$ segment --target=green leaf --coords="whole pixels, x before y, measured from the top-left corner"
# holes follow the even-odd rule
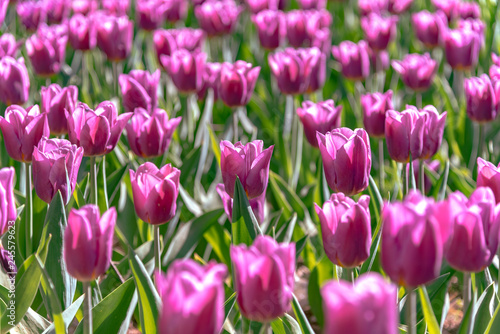
[[[279,318],[273,321],[271,324],[272,329],[273,333],[278,334],[300,334],[302,333],[300,325],[297,322],[294,318],[287,314],[286,312],[283,318]]]
[[[232,218],[232,232],[233,244],[237,245],[243,243],[247,245],[251,245],[255,239],[257,235],[254,223],[249,213],[248,209],[250,206],[246,193],[238,177],[237,177],[235,182]]]
[[[204,237],[207,241],[212,247],[219,260],[225,264],[231,271],[231,267],[230,250],[231,238],[227,232],[218,224],[214,224],[210,229],[205,232]]]
[[[292,304],[294,313],[302,330],[302,333],[307,334],[314,334],[314,332],[306,316],[295,295],[293,295],[293,299]]]
[[[429,334],[440,334],[440,328],[432,308],[426,288],[423,286],[418,289],[421,303],[423,309],[424,317],[427,327]]]
[[[323,311],[322,304],[323,303],[320,289],[325,281],[333,278],[333,271],[332,264],[328,258],[325,255],[317,264],[311,272],[309,279],[308,288],[308,298],[312,313],[314,314],[317,319],[319,325],[322,326],[324,321]]]
[[[496,305],[498,304],[496,295],[495,294],[495,284],[491,283],[485,290],[480,297],[478,301],[474,304],[473,323],[473,334],[483,334],[488,326],[494,312]]]
[[[212,150],[217,161],[217,164],[220,165],[221,156],[221,152],[220,148],[219,141],[211,126],[207,123],[207,129],[208,127],[210,137],[211,145]]]
[[[62,313],[62,317],[64,321],[67,330],[69,324],[72,322],[84,300],[85,296],[83,295],[82,295],[68,308]],[[56,332],[54,324],[52,324],[42,333],[45,334],[56,334]]]

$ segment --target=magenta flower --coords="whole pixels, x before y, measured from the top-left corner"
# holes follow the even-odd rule
[[[294,47],[297,48],[301,47],[308,38],[307,29],[308,20],[308,16],[305,11],[301,10],[292,10],[286,14],[286,33],[289,44]]]
[[[13,167],[5,167],[0,170],[0,213],[1,211],[0,220],[0,235],[4,235],[8,230],[10,226],[14,227],[14,223],[17,218],[17,213],[14,192],[15,170]]]
[[[47,14],[45,10],[45,5],[44,1],[19,1],[16,5],[16,10],[21,22],[28,31],[36,31],[41,23],[46,22]]]
[[[133,70],[127,75],[122,73],[119,77],[119,84],[123,99],[123,107],[126,112],[132,112],[139,107],[151,111],[156,108],[157,102],[157,92],[160,79],[160,70],[157,70],[152,74],[146,71],[140,70]]]
[[[224,304],[225,298],[224,281],[227,275],[227,269],[225,265],[211,262],[204,266],[191,259],[175,260],[169,268],[166,275],[159,272],[155,272],[155,282],[162,304],[158,319],[158,333],[209,334],[219,333],[222,329],[224,318]]]
[[[245,146],[240,141],[233,145],[228,141],[223,140],[220,144],[221,154],[220,166],[225,190],[232,199],[234,196],[234,189],[236,177],[238,177],[249,199],[258,197],[265,192],[268,184],[269,174],[269,167],[274,145],[273,145],[263,151],[263,141],[259,140],[247,143]]]
[[[333,56],[340,64],[342,68],[342,72],[343,76],[351,80],[360,81],[368,77],[370,73],[370,60],[368,50],[368,46],[364,40],[357,43],[349,41],[343,41],[337,46],[332,46],[332,52]]]
[[[458,16],[458,8],[461,1],[459,0],[431,0],[435,8],[439,11],[443,12],[446,16],[448,20],[448,21],[452,21],[454,19]]]
[[[130,5],[130,0],[101,0],[102,6],[105,11],[110,14],[112,14],[118,16],[127,15]]]
[[[14,257],[12,253],[9,251],[5,249],[0,244],[0,265],[9,276],[11,279],[15,279],[16,274],[18,269],[15,263]]]
[[[371,168],[371,152],[369,138],[365,130],[361,129],[338,128],[331,131],[324,135],[318,132],[317,139],[322,158],[325,175],[328,184],[334,192],[341,192],[349,196],[355,195],[367,188],[369,180],[369,176]]]
[[[72,114],[78,102],[78,88],[75,86],[61,87],[57,84],[51,84],[50,86],[41,88],[41,112],[47,114],[48,121],[51,133],[55,135],[65,134],[68,133],[68,127],[65,112]]]
[[[173,52],[171,56],[161,56],[161,62],[163,66],[167,71],[178,90],[183,93],[191,93],[196,92],[202,88],[203,82],[203,76],[204,68],[207,56],[204,52],[195,51],[191,52],[184,49],[178,49]]]
[[[387,49],[389,43],[395,38],[396,30],[396,23],[398,22],[398,18],[396,16],[384,17],[376,13],[370,13],[369,15],[361,18],[361,26],[364,32],[365,38],[372,49],[377,50],[383,50]]]
[[[309,143],[314,147],[318,147],[318,143],[316,133],[326,134],[328,132],[336,128],[340,127],[342,106],[335,106],[333,99],[320,102],[316,103],[309,101],[305,101],[302,103],[302,107],[297,108],[297,113],[301,122],[302,122],[304,128],[304,132]]]
[[[263,48],[267,50],[274,50],[280,46],[283,39],[286,33],[286,26],[285,15],[283,12],[274,10],[264,10],[252,16],[252,20],[257,30],[258,35],[260,43]]]
[[[311,46],[313,47],[317,47],[323,54],[328,55],[331,51],[332,46],[331,43],[331,33],[329,28],[321,28],[323,29],[318,29],[314,31],[312,35],[310,36],[311,40]]]
[[[167,8],[167,3],[162,0],[137,0],[136,5],[137,20],[140,28],[145,30],[150,31],[154,30],[162,26],[165,20],[165,15]]]
[[[6,33],[4,33],[4,34],[0,36],[0,59],[5,57],[7,56],[15,58],[17,52],[21,46],[23,42],[17,42],[15,38],[12,34]]]
[[[194,12],[201,29],[204,30],[209,37],[230,34],[234,31],[240,14],[242,12],[243,8],[237,5],[234,0],[224,0],[222,1],[207,1],[200,5],[194,8]]]
[[[500,86],[496,85],[494,87],[489,77],[485,73],[479,77],[466,78],[464,81],[464,89],[466,100],[468,117],[472,120],[479,123],[485,123],[493,121],[498,116],[500,97]]]
[[[402,80],[405,85],[415,91],[426,91],[431,85],[438,67],[437,62],[431,58],[429,54],[425,53],[424,55],[416,54],[409,54],[404,57],[402,61],[396,60],[392,60],[392,68],[400,75]]]
[[[500,164],[497,166],[479,157],[477,160],[477,187],[489,187],[492,191],[496,199],[496,203],[500,203]]]
[[[301,9],[306,10],[315,9],[319,10],[320,9],[325,9],[326,7],[326,0],[299,0],[297,1]]]
[[[218,90],[219,97],[228,107],[235,107],[247,105],[252,95],[260,72],[260,66],[252,67],[252,64],[239,60],[232,64],[226,62],[222,64],[220,72],[220,80]]]
[[[0,101],[1,101],[8,106],[16,104],[23,104],[29,100],[30,81],[27,69],[24,62],[24,58],[15,59],[6,55],[5,57],[0,58]]]
[[[9,0],[0,0],[0,25],[2,25],[4,21],[6,14],[9,3]]]
[[[97,23],[97,45],[106,55],[109,60],[114,61],[121,61],[128,57],[130,53],[133,39],[133,22],[131,21],[125,16],[118,17],[105,15],[100,15],[96,17]]]
[[[261,11],[266,10],[272,10],[274,11],[279,10],[283,11],[285,9],[286,5],[286,0],[245,0],[245,2],[248,7],[248,8],[252,14],[257,14]]]
[[[252,246],[240,245],[232,245],[230,251],[234,269],[234,283],[237,294],[237,301],[242,315],[251,320],[262,322],[269,322],[276,318],[281,316],[290,309],[294,286],[295,258],[296,249],[294,244],[283,243],[279,244],[269,236],[258,236]]]
[[[421,157],[424,145],[423,139],[426,129],[426,116],[414,108],[408,108],[402,112],[398,112],[393,110],[386,111],[385,134],[388,152],[391,158],[398,162],[406,163],[410,161],[410,152],[412,161]]]
[[[86,104],[79,103],[73,112],[73,114],[65,113],[68,121],[68,138],[72,143],[84,148],[84,156],[98,156],[106,154],[112,151],[115,147],[126,124],[131,117],[133,113],[125,113],[118,115],[115,105],[109,101],[104,101],[98,105],[95,110],[90,109]]]
[[[467,28],[463,28],[461,29],[449,29],[443,32],[444,47],[446,59],[448,63],[453,69],[462,70],[466,70],[471,68],[477,64],[482,41],[482,37],[474,30]]]
[[[108,209],[101,217],[98,206],[89,204],[82,207],[78,210],[73,208],[70,212],[68,218],[68,223],[64,236],[64,260],[66,264],[66,269],[70,275],[82,282],[89,282],[104,274],[110,266],[111,261],[114,229],[117,216],[115,207]]]
[[[434,48],[440,44],[441,35],[443,28],[446,24],[446,19],[443,12],[431,13],[426,10],[412,14],[411,18],[412,26],[417,38],[428,48]]]
[[[68,33],[69,41],[73,49],[85,51],[94,49],[97,44],[97,33],[96,24],[93,16],[85,16],[81,14],[75,14],[70,18],[68,25]]]
[[[168,222],[175,216],[176,208],[176,203],[179,191],[179,183],[180,171],[176,168],[168,164],[159,169],[153,163],[147,162],[138,167],[137,172],[130,170],[130,177],[132,188],[134,206],[138,217],[145,222],[155,225],[163,224]]]
[[[396,14],[398,15],[408,11],[411,6],[413,2],[413,0],[388,0],[388,11],[392,14]]]
[[[389,283],[378,273],[367,273],[360,276],[354,283],[332,280],[326,283],[321,289],[321,293],[323,301],[323,311],[329,316],[325,316],[324,334],[346,333],[355,334],[398,334],[399,313],[397,307],[397,287]]]
[[[264,222],[265,216],[265,211],[266,195],[264,191],[260,196],[249,200],[250,207],[251,207],[254,214],[258,222],[261,224]],[[222,201],[225,212],[230,222],[232,222],[233,200],[225,190],[224,184],[217,184],[216,190],[220,197]]]
[[[362,17],[367,16],[372,13],[381,13],[385,11],[388,11],[388,0],[358,0],[358,7],[360,14]]]
[[[385,126],[386,112],[393,109],[392,97],[393,93],[391,89],[385,93],[371,93],[361,96],[361,106],[363,113],[363,118],[364,128],[371,137],[382,138],[385,136]]]
[[[424,115],[425,119],[422,153],[418,158],[422,160],[425,160],[430,158],[436,154],[441,145],[442,140],[446,121],[447,112],[444,112],[440,115],[437,110],[434,106],[428,105],[418,112]],[[414,107],[416,111],[418,109]]]
[[[385,50],[375,51],[368,47],[368,53],[370,61],[370,66],[374,73],[380,72],[381,71],[385,71],[389,68],[390,64],[389,54],[387,50]]]
[[[470,18],[475,19],[479,19],[481,16],[481,8],[479,4],[474,2],[470,2],[462,1],[458,3],[458,16],[463,19],[468,19]]]
[[[203,76],[203,83],[202,88],[198,90],[198,99],[203,99],[207,93],[208,89],[212,89],[214,93],[214,101],[218,100],[219,96],[219,87],[221,67],[222,67],[221,63],[213,63],[207,62],[204,67]]]
[[[75,14],[79,14],[86,15],[96,12],[99,6],[99,1],[97,0],[72,0],[71,5],[72,5],[72,9]]]
[[[65,54],[68,37],[66,26],[60,25],[59,26],[55,25],[51,26],[42,25],[38,28],[37,32],[26,40],[26,50],[36,74],[43,76],[51,76],[60,72],[62,66],[65,62]]]
[[[78,173],[83,155],[83,148],[71,144],[68,140],[60,139],[49,139],[43,137],[33,151],[33,184],[38,197],[47,203],[50,203],[59,190],[66,205],[68,203],[72,195],[76,184]]]
[[[166,3],[165,18],[167,22],[174,23],[186,19],[189,3],[187,0],[167,0]]]
[[[191,52],[196,51],[201,51],[201,47],[204,41],[204,34],[202,30],[190,28],[181,28],[179,29],[169,29],[167,30],[161,29],[154,31],[153,36],[154,47],[156,52],[158,61],[161,63],[161,56],[165,55],[170,57],[174,51],[178,49],[185,49]]]
[[[64,20],[68,18],[70,11],[70,3],[65,0],[46,0],[41,2],[45,3],[44,4],[44,9],[47,15],[47,20],[49,24],[61,24]]]

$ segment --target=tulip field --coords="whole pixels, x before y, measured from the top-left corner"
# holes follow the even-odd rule
[[[500,1],[489,0],[0,0],[0,334],[119,334],[317,333],[334,334],[500,334],[500,119],[500,25]]]

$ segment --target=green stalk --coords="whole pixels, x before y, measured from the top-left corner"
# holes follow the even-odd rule
[[[154,225],[154,245],[155,265],[155,271],[161,271],[161,261],[160,242],[160,236],[159,225]]]
[[[418,171],[419,179],[419,188],[421,192],[421,193],[425,195],[425,171],[424,169],[425,165],[423,160],[420,160],[419,163],[419,173]]]
[[[32,181],[31,177],[32,171],[32,166],[30,162],[25,162],[25,221],[26,253],[26,259],[30,256],[32,252],[33,228],[33,210],[32,205],[33,201],[32,196]]]
[[[379,161],[379,190],[382,195],[383,193],[385,175],[385,169],[384,150],[384,143],[382,138],[381,138],[378,143],[379,149],[379,157],[378,155]]]
[[[463,275],[463,314],[466,314],[468,308],[472,298],[471,279],[471,274],[467,272],[464,272]]]
[[[233,144],[235,144],[238,140],[238,112],[237,108],[233,108],[232,117],[233,115]]]
[[[82,282],[85,295],[84,304],[84,331],[83,329],[84,334],[92,334],[93,332],[92,310],[92,290],[90,282]]]
[[[91,155],[90,160],[90,180],[91,184],[90,193],[90,203],[93,204],[98,205],[98,196],[97,175],[97,170],[96,157]]]
[[[290,136],[290,134],[292,126],[294,109],[294,99],[293,95],[286,95],[286,102],[285,115],[284,122],[283,135],[286,141]]]
[[[402,166],[402,181],[401,179],[403,194],[403,198],[408,192],[408,183],[407,168],[407,164],[403,163]],[[412,161],[408,162],[411,163],[411,162]]]
[[[415,290],[411,289],[408,293],[407,298],[407,309],[406,320],[408,328],[407,334],[417,334],[416,317],[416,295]]]

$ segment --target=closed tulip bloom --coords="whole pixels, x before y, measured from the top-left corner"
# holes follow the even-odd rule
[[[169,268],[166,275],[160,272],[155,273],[155,282],[162,304],[158,317],[158,334],[176,333],[195,334],[218,334],[222,329],[224,318],[224,304],[225,298],[224,281],[227,275],[226,265],[210,262],[204,266],[191,259],[175,260]]]
[[[485,33],[484,35],[485,26],[484,22],[479,19],[474,19],[470,18],[468,19],[459,19],[457,22],[457,28],[461,30],[470,30],[476,32],[480,42],[480,47],[484,46],[485,42]]]
[[[292,10],[286,14],[286,32],[288,41],[290,45],[296,48],[301,47],[308,38],[307,29],[308,20],[308,16],[305,11],[301,10]]]
[[[344,127],[332,130],[325,135],[317,132],[317,139],[322,158],[325,175],[328,184],[334,192],[341,192],[349,196],[357,194],[367,188],[369,180],[369,176],[371,168],[371,152],[369,138],[365,130],[361,129],[352,130]]]
[[[9,0],[0,0],[0,25],[2,25],[4,21],[6,14],[9,3]]]
[[[373,12],[376,13],[381,13],[385,11],[388,11],[388,0],[358,0],[358,9],[362,17],[367,16]]]
[[[362,264],[370,256],[371,234],[371,225],[369,207],[370,197],[366,195],[362,195],[359,199],[358,203],[341,193],[334,193],[330,199],[324,203],[322,208],[315,203],[315,208],[321,224],[322,237],[324,250],[328,258],[336,265],[346,268],[352,268]]]
[[[236,178],[238,177],[247,195],[248,199],[256,198],[266,191],[269,177],[269,167],[274,145],[273,145],[263,151],[263,141],[257,140],[243,145],[240,141],[233,145],[231,142],[223,140],[220,144],[221,154],[220,166],[225,190],[232,199],[234,196],[234,189]]]
[[[381,72],[385,72],[390,66],[389,52],[386,50],[375,51],[368,47],[368,51],[370,62],[370,66],[374,73]]]
[[[47,12],[46,14],[44,1],[24,1],[22,2],[18,2],[16,6],[16,10],[21,22],[28,31],[36,31],[38,27],[41,23],[46,22]]]
[[[170,120],[165,110],[156,108],[151,112],[141,108],[137,108],[134,113],[130,121],[126,126],[127,136],[130,148],[137,156],[146,157],[154,157],[163,155],[169,146],[173,133],[181,121],[181,116]]]
[[[145,30],[150,31],[154,30],[162,26],[165,20],[165,13],[167,9],[166,1],[159,0],[138,0],[136,4],[137,20],[140,28]]]
[[[43,1],[46,8],[44,8],[47,15],[47,20],[49,24],[59,24],[63,22],[69,15],[70,9],[70,3],[65,0],[47,0]]]
[[[398,18],[394,16],[388,17],[383,17],[376,13],[372,13],[367,16],[362,18],[361,19],[361,26],[364,32],[365,38],[372,49],[377,50],[383,50],[387,49],[389,43],[394,39],[396,32],[396,23],[398,22]]]
[[[446,59],[448,63],[453,69],[462,70],[468,70],[477,64],[480,50],[482,37],[475,31],[471,29],[464,28],[460,29],[449,29],[443,33],[444,46]]]
[[[73,112],[73,114],[65,113],[68,121],[68,138],[72,143],[84,148],[84,156],[98,156],[106,154],[112,151],[115,147],[125,126],[133,113],[125,113],[118,115],[115,105],[109,101],[104,101],[98,105],[95,110],[90,109],[86,104],[79,103]]]
[[[72,9],[74,13],[79,14],[87,15],[96,12],[99,6],[99,1],[97,0],[72,0],[71,5],[72,3]]]
[[[237,5],[234,0],[224,0],[222,1],[207,1],[199,6],[195,7],[194,12],[201,29],[210,37],[231,34],[234,30],[238,21],[239,16],[243,8]]]
[[[65,57],[66,45],[68,40],[68,36],[66,27],[62,25],[57,26],[55,25],[49,27],[45,25],[41,25],[35,34],[33,35],[26,40],[26,51],[36,74],[43,76],[51,76],[60,72],[62,66],[65,62]]]
[[[458,8],[460,4],[461,0],[432,0],[432,3],[437,10],[443,12],[446,16],[448,20],[448,21],[452,21],[454,19],[458,16]]]
[[[414,160],[421,157],[424,144],[423,141],[423,137],[425,133],[425,128],[426,122],[425,115],[412,108],[409,108],[401,113],[393,110],[386,111],[385,134],[388,152],[391,158],[398,162],[406,163],[410,161],[410,152],[411,154],[411,159]]]
[[[178,49],[173,52],[171,56],[161,56],[161,61],[163,66],[167,71],[178,90],[183,93],[192,93],[197,91],[202,88],[203,82],[203,73],[207,55],[203,52],[195,51],[191,52],[184,49]]]
[[[161,29],[155,30],[153,34],[153,41],[158,61],[161,63],[161,56],[165,55],[170,57],[174,51],[178,49],[185,49],[191,52],[196,51],[201,51],[201,47],[204,41],[204,34],[201,29],[185,28],[178,29],[167,29],[169,30]]]
[[[14,227],[14,223],[17,218],[17,213],[14,193],[14,189],[15,171],[13,167],[5,167],[0,170],[0,235],[4,235],[8,230],[10,226]]]
[[[332,46],[331,43],[331,33],[329,28],[323,28],[317,30],[310,36],[311,40],[311,46],[313,47],[317,47],[323,54],[328,55],[331,51]]]
[[[332,46],[332,52],[333,56],[340,64],[342,68],[342,72],[343,76],[351,80],[360,81],[366,79],[370,73],[370,60],[368,52],[368,46],[364,40],[357,43],[350,41],[343,41],[337,46]]]
[[[93,16],[85,16],[81,14],[74,14],[70,19],[68,25],[68,36],[70,44],[74,50],[79,50],[86,51],[91,50],[95,48],[97,44],[97,36],[96,23]]]
[[[383,138],[385,135],[385,124],[386,112],[393,109],[392,97],[393,93],[391,89],[385,93],[371,93],[361,96],[361,106],[363,113],[363,119],[364,127],[369,136],[377,138]]]
[[[398,15],[408,11],[411,6],[413,2],[413,0],[388,0],[388,11],[392,14],[396,14]]]
[[[137,168],[137,173],[130,169],[130,178],[132,186],[133,199],[136,213],[139,218],[145,222],[155,225],[163,224],[168,222],[175,216],[176,208],[176,203],[179,191],[179,183],[180,171],[168,164],[159,169],[153,163],[147,162]]]
[[[298,0],[299,5],[303,10],[316,9],[325,9],[326,7],[326,0]]]
[[[133,22],[131,21],[125,16],[118,17],[102,15],[98,17],[97,28],[97,45],[106,55],[109,60],[114,61],[121,61],[128,57],[130,53],[133,39]]]
[[[305,101],[302,103],[302,107],[297,108],[297,113],[301,122],[302,122],[304,128],[304,132],[309,143],[314,147],[318,147],[318,143],[316,133],[326,134],[328,132],[336,128],[340,127],[342,106],[335,106],[333,99],[320,102],[316,103],[309,101]]]
[[[468,117],[472,120],[479,123],[485,123],[493,121],[498,116],[498,104],[500,95],[496,84],[495,89],[489,77],[485,73],[479,77],[466,78],[464,81],[464,90],[466,99],[467,111]]]
[[[258,35],[260,43],[263,48],[267,50],[273,50],[279,47],[286,33],[286,26],[285,15],[283,12],[274,10],[263,10],[257,14],[252,16],[252,20],[257,30]]]
[[[167,0],[166,3],[165,17],[166,21],[171,23],[175,23],[186,18],[189,4],[187,0]]]
[[[234,282],[237,293],[237,301],[242,315],[251,320],[262,322],[269,322],[281,316],[290,309],[294,286],[295,258],[296,251],[295,244],[283,243],[279,244],[269,236],[258,236],[252,246],[240,245],[232,245],[230,251],[231,259],[234,266]]]
[[[29,99],[30,81],[27,69],[24,62],[24,58],[17,59],[7,56],[0,58],[0,101],[1,101],[8,106],[15,104],[24,104]]]
[[[477,187],[489,187],[492,191],[496,199],[496,203],[500,203],[500,164],[497,166],[479,157],[477,160],[477,168],[478,172],[477,179]]]
[[[251,207],[254,214],[258,222],[261,224],[264,222],[266,197],[266,193],[264,192],[259,196],[249,200],[250,207]],[[219,195],[221,199],[223,204],[224,210],[230,222],[232,222],[233,203],[233,199],[229,196],[225,190],[224,184],[217,184],[216,190]]]
[[[431,13],[426,10],[415,13],[411,15],[411,20],[414,32],[419,41],[423,43],[426,47],[433,48],[439,45],[441,37],[441,32],[443,28],[446,24],[446,18],[442,12]]]
[[[7,152],[12,159],[22,162],[31,162],[33,150],[42,137],[49,137],[50,133],[46,114],[40,113],[38,105],[30,107],[26,110],[20,106],[16,105],[12,105],[5,110],[5,117],[0,117],[0,128],[2,131]]]
[[[218,92],[221,99],[228,107],[235,107],[247,105],[253,93],[260,71],[260,66],[252,67],[252,64],[239,60],[232,64],[226,62],[222,64],[220,74],[220,81],[218,89]]]
[[[434,106],[429,105],[420,110],[420,113],[425,115],[425,122],[423,138],[423,142],[422,153],[418,158],[424,160],[428,159],[435,155],[440,147],[443,138],[444,128],[446,124],[446,120],[447,112],[440,114]]]
[[[397,306],[397,287],[389,283],[378,273],[367,273],[360,276],[354,283],[332,280],[326,283],[321,289],[321,294],[323,301],[323,308],[325,315],[324,334],[348,333],[353,334],[397,334],[398,330],[399,314]]]
[[[50,203],[59,190],[66,205],[68,203],[72,195],[76,184],[78,173],[83,155],[83,148],[71,144],[68,140],[60,139],[48,139],[43,137],[33,151],[33,182],[35,190],[39,198],[50,204]]]
[[[307,93],[312,93],[322,89],[325,83],[326,79],[326,55],[320,51],[320,49],[315,47],[306,49],[310,56],[310,60],[309,64],[310,72],[308,86],[306,90]]]
[[[383,226],[381,238],[381,261],[382,267],[391,280],[401,286],[412,288],[428,283],[438,276],[441,268],[443,253],[443,246],[438,222],[434,215],[435,205],[432,199],[427,198],[416,192],[410,192],[402,202],[385,203],[383,208],[382,215],[382,222]]]
[[[458,3],[458,16],[463,19],[468,19],[470,18],[475,19],[479,19],[481,16],[481,8],[479,4],[474,2],[470,2],[462,1]]]
[[[130,0],[101,0],[102,6],[104,10],[111,14],[119,16],[126,15],[129,9],[130,5]]]
[[[207,62],[204,67],[203,76],[203,83],[202,88],[198,90],[197,95],[198,93],[198,99],[200,100],[204,99],[209,89],[212,89],[214,93],[214,101],[219,100],[219,89],[220,75],[222,64],[220,63],[213,63]]]
[[[11,57],[15,57],[18,50],[21,46],[22,42],[17,42],[15,38],[12,34],[6,33],[4,33],[4,34],[0,36],[0,59],[7,56]]]
[[[68,126],[65,112],[72,114],[78,103],[78,88],[75,86],[61,87],[57,84],[51,84],[50,86],[41,88],[41,112],[47,114],[48,121],[51,133],[55,135],[65,134],[68,133]]]
[[[106,273],[111,261],[114,229],[116,222],[117,215],[116,210],[113,206],[101,216],[97,205],[88,204],[78,209],[71,209],[68,218],[68,223],[64,235],[64,250],[63,254],[67,272],[76,279],[83,282],[89,282]]]
[[[119,77],[119,84],[123,99],[123,107],[126,112],[132,112],[139,107],[150,111],[156,108],[157,100],[157,93],[160,77],[160,70],[157,70],[152,74],[146,71],[140,70],[133,70],[128,74],[121,74]]]

